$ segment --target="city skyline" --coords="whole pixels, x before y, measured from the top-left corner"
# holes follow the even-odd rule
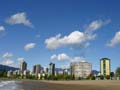
[[[111,62],[111,71],[115,71],[120,65],[120,60],[119,62],[120,57],[119,53],[120,49],[120,17],[119,19],[120,14],[119,10],[120,6],[119,5],[120,1],[116,1],[112,0],[108,1],[100,0],[102,1],[95,0],[91,1],[81,0],[59,0],[61,1],[51,0],[38,1],[30,0],[19,0],[21,1],[14,0],[10,1],[2,0],[0,4],[0,11],[2,12],[0,15],[0,64],[12,66],[18,66],[19,62],[25,60],[28,64],[28,69],[32,70],[33,65],[39,64],[46,67],[48,66],[50,62],[54,62],[56,65],[56,67],[67,67],[71,62],[76,61],[87,61],[92,63],[93,70],[100,70],[100,66],[99,64],[101,58],[110,58]]]

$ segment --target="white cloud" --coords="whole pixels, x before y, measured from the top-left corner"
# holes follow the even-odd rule
[[[49,38],[45,40],[46,48],[50,49],[53,50],[51,49],[56,49],[60,47],[67,46],[72,46],[87,47],[89,45],[88,41],[94,39],[95,38],[94,35],[86,35],[85,33],[78,31],[74,31],[67,36],[61,37],[61,35],[59,34],[54,37]]]
[[[9,59],[5,60],[0,64],[11,66],[15,65],[14,64],[14,61]]]
[[[120,30],[119,33],[118,31],[109,43],[107,43],[107,46],[112,47],[113,47],[118,44],[120,44]]]
[[[89,46],[89,41],[94,40],[96,36],[96,34],[94,32],[102,27],[107,24],[110,23],[110,20],[102,21],[104,20],[96,20],[92,22],[88,25],[87,26],[84,32],[76,31],[71,32],[69,35],[62,37],[61,34],[59,34],[53,37],[51,37],[45,40],[46,48],[51,49],[49,50],[53,50],[61,47],[69,46],[73,48],[77,47],[82,48]]]
[[[0,26],[0,31],[5,31],[5,27],[4,26]]]
[[[86,59],[82,57],[75,57],[71,59],[71,62],[86,62]]]
[[[109,19],[104,21],[102,20],[96,20],[92,22],[88,25],[86,27],[86,31],[84,32],[88,33],[92,33],[97,30],[101,28],[105,25],[110,23],[112,21]]]
[[[17,13],[13,15],[6,19],[6,22],[12,25],[17,24],[24,24],[24,25],[29,27],[33,27],[33,26],[29,19],[27,19],[27,16],[25,12],[20,12],[22,13]]]
[[[9,58],[13,57],[13,54],[11,53],[6,52],[5,55],[4,53],[2,57],[5,58]]]
[[[67,54],[63,53],[57,55],[55,54],[51,56],[51,60],[60,60],[58,61],[70,60],[70,58]]]
[[[53,60],[57,59],[57,55],[55,54],[51,56],[51,60]]]
[[[10,66],[19,68],[20,61],[21,62],[25,60],[24,58],[15,58],[13,54],[8,52],[7,52],[2,55],[1,56],[2,58],[0,64]],[[16,60],[19,62],[14,61]],[[15,59],[15,60],[14,60],[14,59]]]
[[[55,54],[54,53],[51,57],[51,60],[66,61],[73,62],[86,62],[86,59],[83,57],[78,56],[76,57],[71,57],[64,53],[62,53],[57,55]]]
[[[18,62],[20,63],[26,60],[23,58],[17,58]]]
[[[31,49],[35,48],[36,44],[37,43],[29,43],[25,45],[24,48],[27,52],[28,51]]]

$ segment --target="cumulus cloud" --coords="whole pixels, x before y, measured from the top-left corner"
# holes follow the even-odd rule
[[[85,32],[88,33],[92,33],[97,30],[101,28],[105,25],[109,24],[111,21],[110,19],[106,20],[96,20],[92,22],[88,25],[86,25],[86,29]]]
[[[46,48],[50,49],[53,50],[51,49],[56,49],[60,47],[67,46],[76,46],[83,47],[87,47],[89,44],[87,41],[94,39],[94,35],[90,35],[90,36],[85,34],[85,33],[78,31],[73,31],[73,32],[66,36],[62,37],[61,36],[60,34],[59,34],[54,37],[49,38],[45,40]]]
[[[2,55],[3,61],[2,59],[1,64],[10,66],[14,66],[15,62],[12,60],[13,54],[11,53],[7,52]]]
[[[109,43],[107,43],[107,46],[112,47],[116,46],[114,45],[120,44],[120,31],[116,33],[114,37],[113,37]]]
[[[24,24],[24,25],[29,27],[33,27],[32,23],[30,21],[27,17],[26,13],[24,12],[20,12],[22,13],[17,13],[11,16],[5,20],[6,22],[12,25],[19,24]]]
[[[54,53],[51,57],[51,60],[66,61],[73,62],[86,62],[86,59],[83,57],[78,56],[76,57],[71,57],[64,53],[62,53],[57,55],[55,54]]]
[[[2,56],[0,64],[10,66],[19,68],[19,64],[24,61],[26,60],[23,58],[17,58],[13,57],[16,55],[11,54],[13,53],[7,52],[5,53],[2,55],[1,54],[1,58]],[[14,61],[14,59],[15,59],[15,60]],[[17,60],[17,61],[16,62],[16,60]]]
[[[36,44],[37,43],[29,43],[24,46],[24,50],[29,51],[31,49],[35,48]]]
[[[71,59],[71,62],[86,62],[86,59],[83,57],[75,57]]]
[[[66,60],[70,60],[70,58],[67,54],[63,53],[57,55],[55,54],[51,56],[51,60],[57,60],[61,61]]]
[[[23,58],[17,58],[17,61],[20,63],[26,60]]]
[[[5,60],[0,64],[11,66],[15,65],[14,64],[14,61],[9,59]]]
[[[6,52],[5,55],[4,53],[2,57],[5,58],[9,58],[13,57],[13,54],[11,53]]]
[[[94,32],[110,22],[110,20],[104,21],[100,20],[96,20],[90,23],[90,24],[86,26],[86,28],[84,32],[76,31],[71,32],[70,34],[62,37],[62,36],[63,35],[59,34],[53,37],[51,37],[45,40],[46,48],[51,49],[49,50],[53,50],[61,47],[69,46],[73,48],[73,47],[82,48],[89,46],[89,41],[94,40],[96,36],[96,34]]]
[[[0,26],[0,31],[5,31],[5,27],[4,26]]]

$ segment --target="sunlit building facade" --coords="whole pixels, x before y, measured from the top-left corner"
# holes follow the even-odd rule
[[[101,75],[106,76],[106,75],[110,75],[111,70],[110,65],[110,59],[108,58],[103,58],[101,59],[100,60],[100,71]]]
[[[78,77],[83,78],[87,78],[88,74],[89,76],[92,70],[92,64],[85,61],[83,62],[72,62],[70,66],[71,68],[71,75],[74,75],[75,77],[76,78],[80,78]]]

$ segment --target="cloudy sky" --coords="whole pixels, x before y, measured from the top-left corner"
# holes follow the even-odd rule
[[[113,72],[120,64],[120,35],[120,0],[90,0],[92,1],[87,0],[1,0],[0,7],[0,64],[8,65],[18,67],[21,60],[25,60],[28,64],[28,68],[31,69],[34,64],[40,64],[46,68],[50,62],[56,63],[56,67],[68,67],[70,62],[77,61],[87,61],[93,64],[93,69],[99,70],[99,63],[101,58],[107,57],[111,59],[111,67]]]

